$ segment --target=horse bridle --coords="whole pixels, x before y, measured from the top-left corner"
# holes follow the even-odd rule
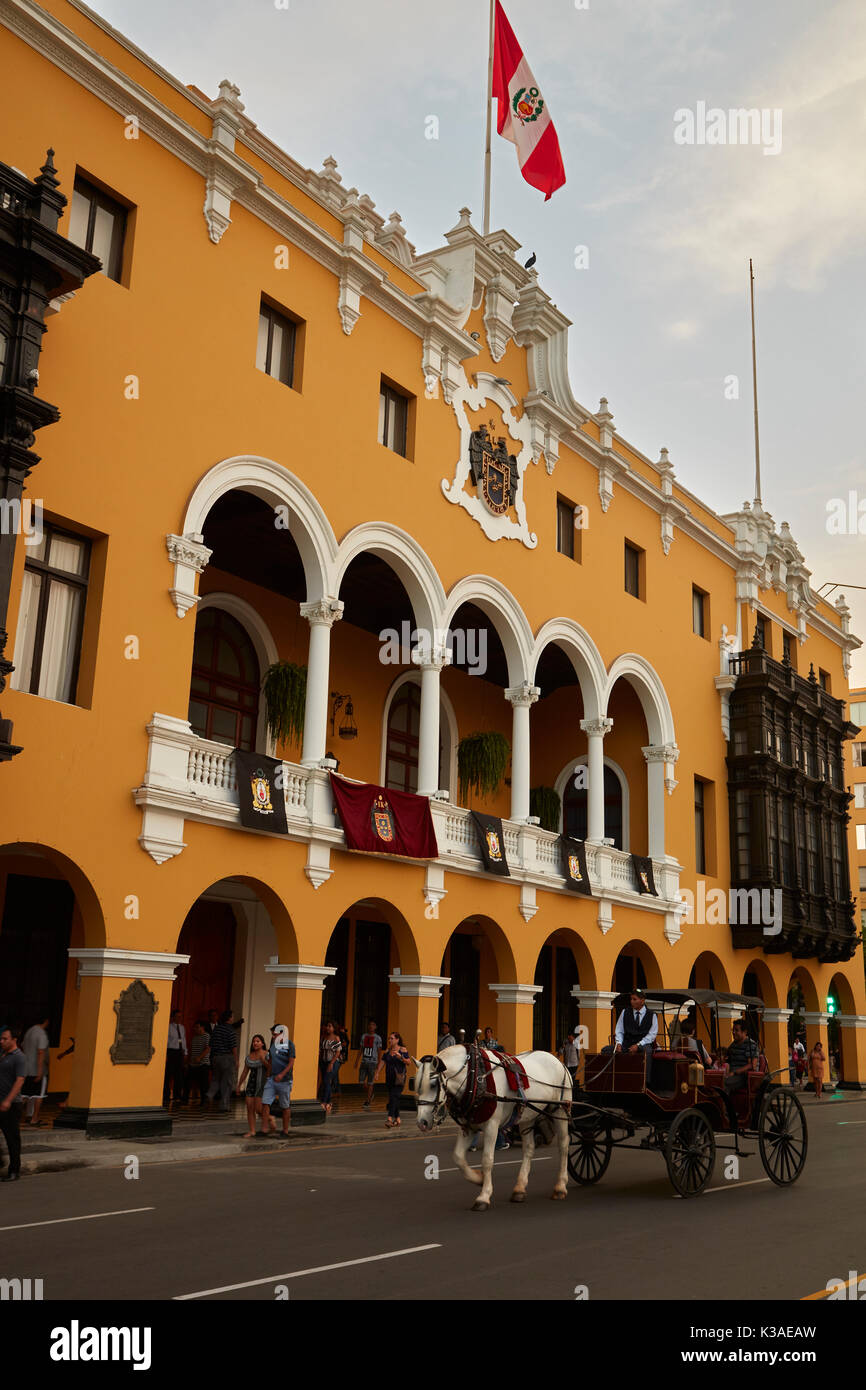
[[[429,1064],[431,1069],[431,1077],[435,1077],[437,1084],[437,1092],[434,1100],[422,1100],[416,1096],[416,1108],[419,1109],[423,1106],[432,1106],[431,1126],[437,1126],[443,1123],[448,1112],[448,1102],[449,1098],[445,1082],[447,1071],[445,1064],[440,1057],[428,1054],[419,1059],[420,1065]],[[467,1065],[469,1054],[457,1074]]]

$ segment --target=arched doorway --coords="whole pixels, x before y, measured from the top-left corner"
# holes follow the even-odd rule
[[[615,848],[622,849],[626,847],[628,837],[624,814],[624,798],[622,782],[613,767],[604,763],[604,819],[605,837],[612,840]],[[564,834],[579,840],[586,840],[588,832],[588,794],[585,786],[575,786],[577,779],[570,771],[564,784],[562,799],[562,829]],[[584,755],[576,761],[575,767],[587,761]]]
[[[541,947],[534,972],[534,983],[542,986],[541,992],[536,995],[533,1014],[533,1048],[558,1053],[568,1033],[580,1026],[580,1006],[574,991],[579,988],[594,989],[595,973],[588,950],[582,939],[570,929],[561,929],[551,934]]]

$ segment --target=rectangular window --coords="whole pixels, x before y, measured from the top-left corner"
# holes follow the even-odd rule
[[[407,438],[408,398],[383,380],[380,386],[378,439],[380,443],[403,457],[407,457]]]
[[[778,880],[779,874],[779,855],[777,813],[777,802],[774,794],[770,792],[767,803],[767,821],[770,877],[774,881]]]
[[[782,639],[783,651],[783,661],[789,664],[794,665],[795,648],[793,635],[787,631],[783,631]]]
[[[262,300],[260,306],[257,343],[256,364],[257,368],[273,378],[292,388],[294,382],[294,369],[296,330],[297,323]]]
[[[855,784],[853,789],[854,795],[854,807],[857,809],[866,809],[866,782]]]
[[[126,232],[127,208],[79,175],[75,180],[70,211],[68,236],[71,241],[101,259],[103,274],[117,282],[121,281],[124,241]]]
[[[850,719],[853,724],[860,726],[866,726],[866,701],[860,701],[850,703]]]
[[[768,650],[768,641],[767,622],[764,616],[760,613],[756,615],[756,633],[758,641],[758,645],[764,650]]]
[[[624,571],[625,591],[638,598],[644,598],[643,570],[645,552],[626,540],[624,550]]]
[[[696,865],[696,872],[702,874],[706,872],[706,838],[705,815],[705,789],[703,781],[695,777],[694,784],[695,843]]]
[[[90,566],[90,543],[46,523],[41,543],[27,548],[14,658],[15,668],[10,681],[14,688],[61,702],[74,703],[75,699],[83,622]]]
[[[5,332],[0,329],[0,385],[4,385],[5,379],[6,368],[8,349],[8,338]]]
[[[740,882],[748,881],[751,875],[750,858],[750,803],[749,792],[739,789],[735,794],[735,816],[736,858],[737,876]]]
[[[708,595],[698,587],[692,586],[692,614],[693,632],[697,635],[706,638],[708,625],[706,612]]]
[[[861,742],[852,744],[852,751],[853,765],[856,767],[866,767],[866,743]]]
[[[564,497],[558,496],[557,501],[557,552],[580,562],[582,557],[581,552],[581,543],[582,533],[577,524],[578,516],[580,509],[573,503]]]
[[[779,804],[779,822],[782,880],[783,885],[787,887],[793,887],[795,883],[795,867],[793,837],[792,803],[784,797]]]
[[[866,892],[866,868],[860,867],[858,871],[859,879],[859,890],[862,892]]]
[[[858,824],[856,827],[856,845],[858,850],[866,850],[866,824]]]
[[[831,689],[831,680],[828,672],[819,668],[819,684],[821,689],[830,693]]]

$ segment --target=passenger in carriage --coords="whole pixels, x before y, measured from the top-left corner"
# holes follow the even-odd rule
[[[685,1051],[697,1052],[699,1059],[705,1067],[712,1067],[712,1059],[703,1044],[695,1035],[695,1024],[690,1018],[682,1021],[680,1031],[681,1049]]]
[[[747,1026],[744,1019],[735,1019],[732,1024],[733,1040],[727,1051],[728,1073],[724,1078],[723,1085],[729,1093],[743,1089],[747,1085],[746,1074],[753,1069],[753,1063],[760,1056],[757,1042],[748,1036]]]

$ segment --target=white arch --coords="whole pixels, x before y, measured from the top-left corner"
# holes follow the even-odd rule
[[[449,592],[443,616],[442,627],[448,629],[459,607],[465,603],[474,604],[487,616],[502,642],[508,669],[509,687],[517,686],[529,678],[531,667],[532,631],[522,608],[511,592],[499,581],[489,576],[473,575],[460,580]]]
[[[626,653],[616,658],[609,669],[603,692],[602,711],[606,716],[611,693],[617,680],[624,679],[632,686],[640,701],[646,721],[650,745],[676,744],[673,716],[666,691],[659,675],[646,659],[634,653]]]
[[[605,754],[603,759],[604,765],[614,773],[620,784],[622,799],[622,812],[623,840],[622,849],[627,852],[630,848],[630,789],[627,777],[621,766]],[[569,779],[578,765],[587,765],[587,754],[580,754],[569,760],[556,779],[554,789],[560,797],[561,808],[560,813],[560,833],[564,832],[564,794]]]
[[[445,787],[451,794],[453,800],[456,792],[457,750],[459,738],[457,718],[451,700],[440,685],[440,742],[442,719],[443,715],[449,740],[447,766],[446,770],[447,780]],[[385,785],[386,773],[387,733],[391,707],[397,695],[404,685],[412,683],[421,688],[420,672],[410,670],[398,675],[390,687],[384,702],[380,744],[380,785]]]
[[[416,627],[432,634],[442,625],[441,617],[445,602],[445,593],[437,572],[427,554],[414,538],[397,526],[382,522],[362,523],[350,531],[339,545],[334,564],[334,595],[338,595],[340,586],[351,562],[363,553],[372,553],[383,559],[399,577],[408,595],[412,608]]]
[[[253,644],[259,664],[261,680],[269,666],[278,661],[278,649],[268,626],[254,607],[242,598],[229,592],[215,591],[202,596],[197,606],[196,615],[210,608],[222,609],[227,612],[241,624]],[[265,752],[271,757],[275,756],[276,743],[268,731],[265,701],[260,698],[256,732],[256,749]]]
[[[546,647],[555,643],[569,656],[580,687],[583,702],[585,719],[596,719],[600,716],[604,707],[603,698],[606,674],[603,660],[593,640],[582,627],[571,619],[559,617],[549,620],[539,630],[534,641],[530,666],[533,682],[538,663]]]
[[[201,534],[208,514],[220,497],[233,490],[241,489],[260,498],[270,506],[285,506],[287,510],[287,529],[299,550],[305,574],[307,601],[315,601],[325,596],[335,596],[335,564],[338,546],[333,530],[321,505],[302,481],[280,464],[260,456],[242,455],[223,460],[210,469],[198,482],[189,500],[182,525],[182,535],[197,539]]]

